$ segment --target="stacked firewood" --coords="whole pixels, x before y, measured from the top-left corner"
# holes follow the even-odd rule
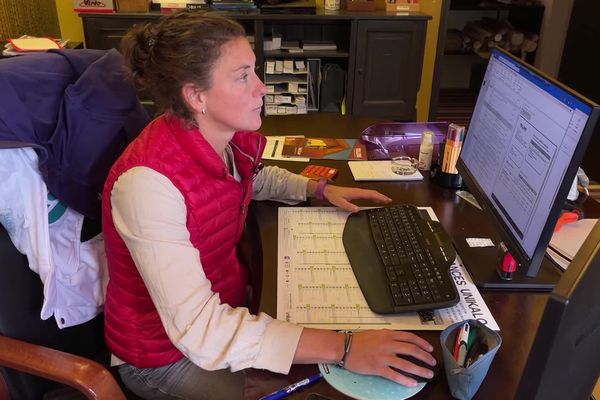
[[[467,52],[472,51],[484,57],[488,58],[491,48],[498,47],[520,56],[524,59],[528,53],[534,52],[537,48],[539,36],[534,33],[524,32],[515,28],[508,20],[498,20],[490,18],[484,18],[478,21],[471,21],[466,23],[462,31],[454,30],[449,30],[447,34],[446,51],[462,51]]]

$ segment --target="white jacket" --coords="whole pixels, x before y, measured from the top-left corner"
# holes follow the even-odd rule
[[[39,274],[44,287],[44,300],[41,312],[41,319],[47,319],[53,315],[60,329],[88,321],[101,312],[108,278],[105,252],[102,236],[98,235],[87,242],[80,243],[81,230],[83,223],[83,216],[75,211],[65,207],[48,194],[47,189],[38,168],[38,156],[32,148],[16,148],[0,150],[0,223],[4,226],[16,248],[27,257],[30,269]],[[49,224],[49,213],[53,218]]]

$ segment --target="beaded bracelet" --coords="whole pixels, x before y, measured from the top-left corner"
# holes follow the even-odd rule
[[[325,188],[328,182],[327,179],[323,178],[319,180],[315,193],[315,197],[319,200],[324,200],[324,196]]]
[[[352,342],[353,336],[353,332],[351,331],[345,331],[344,352],[343,356],[341,360],[337,365],[337,366],[341,368],[345,368],[345,366],[350,350]]]

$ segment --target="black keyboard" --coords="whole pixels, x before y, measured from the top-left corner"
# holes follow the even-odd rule
[[[371,310],[377,313],[396,313],[450,307],[459,301],[458,293],[450,273],[450,267],[457,257],[450,237],[438,222],[423,218],[416,207],[409,205],[396,205],[381,208],[367,209],[350,215],[344,228],[343,243],[350,262],[363,294]]]

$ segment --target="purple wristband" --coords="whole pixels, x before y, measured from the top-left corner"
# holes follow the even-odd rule
[[[324,195],[325,188],[328,182],[327,179],[323,178],[319,180],[315,194],[315,197],[319,200],[325,200]]]

